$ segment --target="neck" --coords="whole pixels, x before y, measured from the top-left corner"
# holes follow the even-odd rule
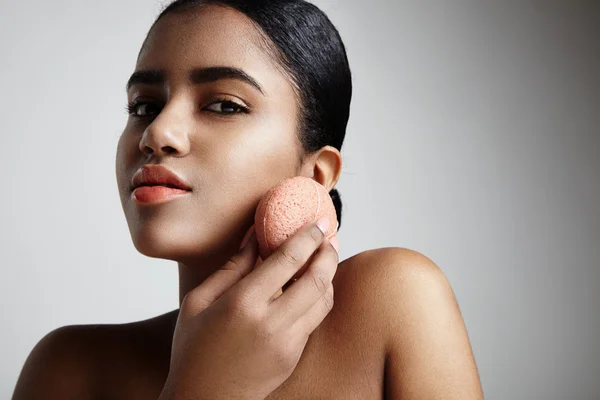
[[[224,265],[231,256],[235,253],[232,248],[229,248],[201,259],[196,258],[193,260],[186,260],[186,262],[178,262],[179,280],[179,304],[180,308],[186,294],[204,282],[207,278]]]
[[[240,238],[239,240],[236,239],[233,243],[221,252],[214,253],[209,257],[186,262],[178,262],[179,280],[179,306],[181,307],[183,300],[187,293],[194,289],[204,282],[207,278],[221,268],[235,254],[239,251]],[[254,268],[262,264],[262,259],[258,256]]]

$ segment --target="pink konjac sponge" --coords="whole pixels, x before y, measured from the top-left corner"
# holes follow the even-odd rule
[[[284,180],[267,191],[260,201],[255,214],[255,230],[259,247],[260,256],[264,260],[272,254],[286,239],[294,234],[304,225],[325,216],[330,218],[330,227],[326,235],[329,239],[337,233],[338,224],[335,207],[331,198],[325,187],[311,178],[298,176]]]

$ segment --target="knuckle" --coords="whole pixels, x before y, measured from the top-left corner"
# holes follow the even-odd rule
[[[184,296],[182,300],[181,308],[188,306],[191,300],[191,293],[194,291],[188,291]]]
[[[279,369],[287,368],[288,362],[288,356],[286,350],[283,346],[275,346],[272,351],[273,359],[275,365]]]
[[[336,271],[338,264],[339,266],[339,256],[337,252],[332,246],[328,246],[325,256],[328,259],[325,261],[329,266],[328,270],[335,274],[335,269]]]
[[[190,292],[188,292],[184,297],[180,306],[180,314],[188,314],[191,310],[191,306],[190,301],[191,303],[190,296]]]
[[[277,330],[278,332],[278,330],[275,324],[271,321],[266,321],[262,324],[261,335],[262,339],[266,342],[270,343],[275,339],[278,337]]]
[[[294,353],[291,349],[291,341],[281,340],[274,344],[273,351],[273,355],[275,363],[278,369],[286,371],[294,368],[295,361]]]
[[[334,294],[333,285],[330,285],[326,293],[323,297],[323,300],[326,312],[327,312],[331,311],[334,305]]]
[[[257,307],[252,307],[252,303],[250,299],[247,295],[240,293],[236,293],[231,295],[226,303],[227,312],[231,315],[235,317],[242,318],[245,320],[257,321],[260,320],[260,315]]]
[[[302,259],[301,254],[299,250],[293,247],[289,246],[282,248],[281,255],[282,260],[284,264],[295,265],[299,264],[300,263]]]
[[[204,309],[207,305],[205,300],[199,294],[192,290],[185,295],[182,301],[180,308],[180,313],[184,315],[188,315],[195,314],[197,310]]]
[[[227,304],[229,309],[231,310],[240,311],[244,311],[248,308],[248,301],[245,295],[244,295],[240,293],[234,293],[236,294],[232,294],[228,300]]]
[[[336,264],[336,266],[339,262],[339,255],[338,250],[337,252],[331,243],[328,247],[328,252],[333,259],[335,260]]]
[[[241,270],[240,265],[240,260],[238,256],[239,255],[233,255],[221,268],[221,270],[231,271],[237,274],[240,279],[244,276],[243,275],[240,270]]]
[[[308,233],[311,239],[316,243],[321,243],[324,237],[324,235],[322,231],[317,226],[313,224],[308,231]]]
[[[330,283],[328,275],[325,271],[321,271],[317,269],[315,269],[311,274],[311,276],[312,282],[317,291],[321,293],[325,291]]]

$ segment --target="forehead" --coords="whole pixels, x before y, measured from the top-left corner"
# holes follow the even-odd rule
[[[287,81],[273,57],[269,53],[258,27],[247,17],[238,11],[226,7],[210,5],[182,12],[175,12],[167,15],[157,22],[150,31],[138,58],[136,69],[164,69],[168,74],[184,73],[192,68],[218,66],[230,66],[242,69],[265,87],[280,85]]]

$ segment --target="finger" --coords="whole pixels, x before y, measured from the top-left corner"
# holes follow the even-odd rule
[[[290,326],[302,317],[325,294],[332,282],[337,270],[338,262],[338,253],[326,239],[315,254],[315,257],[304,274],[295,282],[288,287],[283,293],[269,305],[269,313],[280,319],[274,323],[279,326]]]
[[[228,290],[234,286],[254,268],[258,255],[258,244],[255,233],[251,227],[253,231],[246,245],[237,253],[233,256],[218,270],[213,273],[200,284],[189,292],[184,299],[186,303],[186,312],[194,314],[200,313],[214,302]]]
[[[331,244],[338,253],[339,254],[340,249],[340,245],[339,241],[337,237],[337,232],[336,235],[335,233],[331,239],[329,239],[329,240]]]
[[[334,305],[334,289],[333,284],[330,284],[324,294],[311,306],[307,312],[291,325],[291,336],[293,337],[297,336],[301,337],[304,336],[308,338],[323,321],[331,311]]]
[[[288,238],[280,247],[249,275],[240,282],[240,289],[247,292],[250,296],[260,302],[268,303],[275,293],[281,289],[306,263],[325,238],[324,232],[328,227],[324,225],[325,220],[324,218],[316,222],[309,223],[300,228],[296,233]]]
[[[245,235],[240,244],[239,249],[240,250],[244,248],[250,238],[250,237],[255,230],[255,225],[253,224],[248,230]]]

